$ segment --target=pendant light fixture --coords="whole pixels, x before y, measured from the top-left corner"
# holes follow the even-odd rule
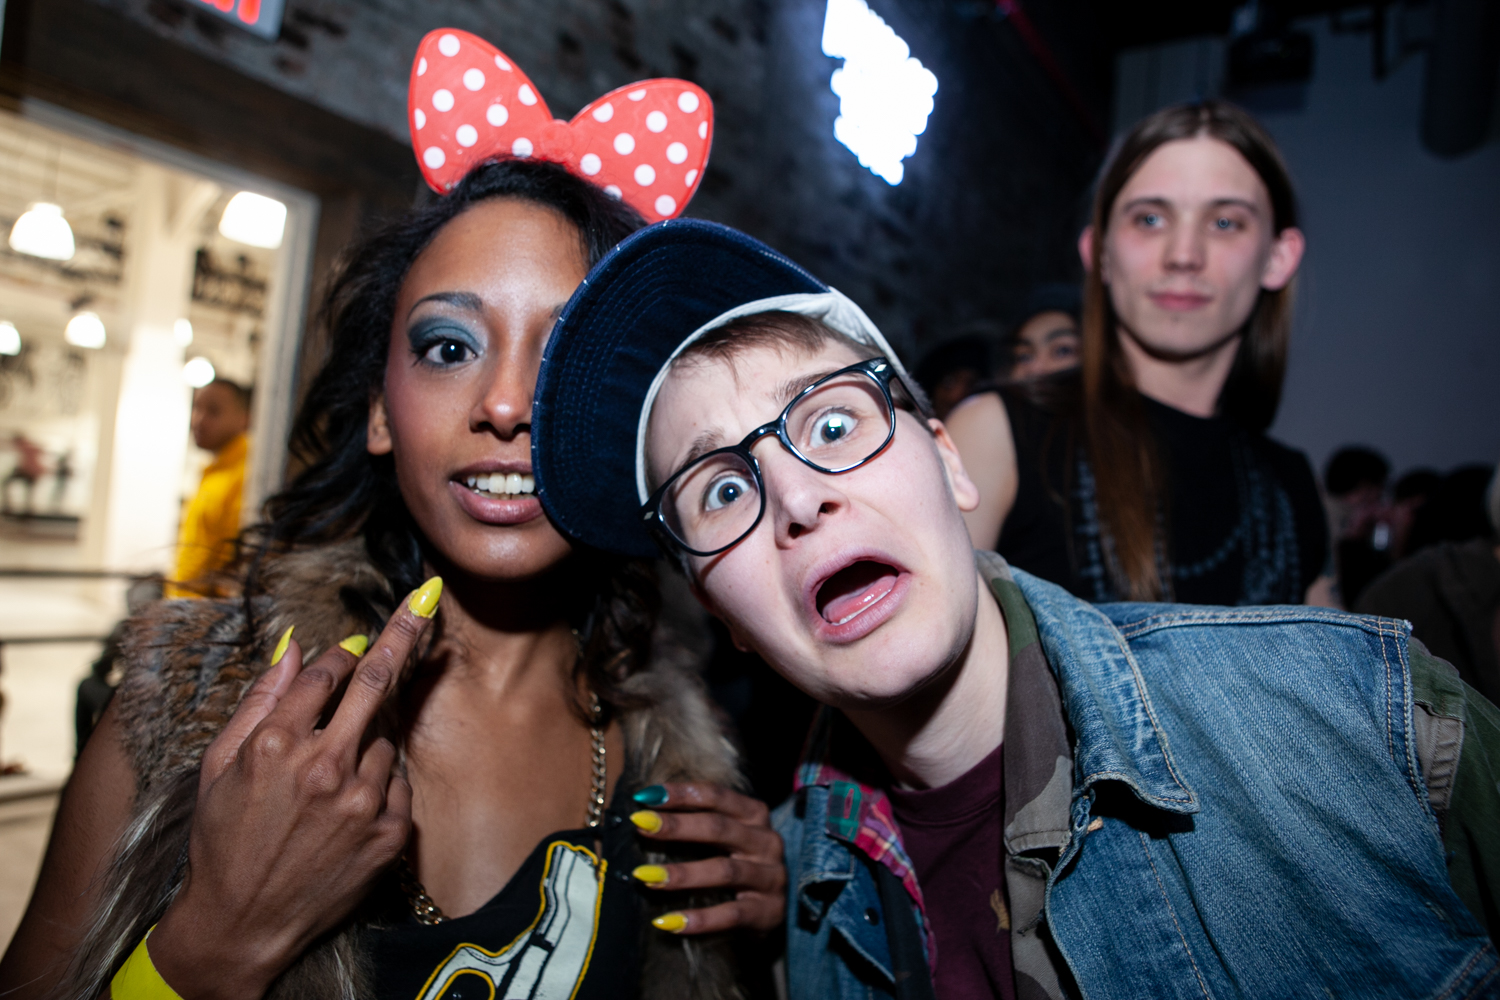
[[[64,216],[61,206],[54,201],[36,201],[15,221],[9,236],[9,246],[16,252],[50,260],[67,261],[74,257],[76,250],[74,235]],[[59,187],[61,147],[54,152],[54,200]]]
[[[73,346],[90,349],[100,349],[105,345],[107,336],[105,326],[97,313],[92,311],[79,311],[71,318],[65,328],[64,335],[67,342]]]
[[[287,206],[278,200],[246,191],[241,191],[232,197],[224,210],[219,226],[219,233],[230,240],[265,249],[278,249],[282,243],[287,213]]]
[[[20,335],[15,325],[9,321],[0,321],[0,356],[14,356],[20,353],[22,344]]]
[[[206,357],[197,356],[190,359],[184,364],[182,372],[185,383],[195,389],[202,388],[212,382],[216,376],[216,372],[212,364]]]
[[[67,261],[72,259],[76,251],[73,233],[59,205],[47,202],[35,202],[15,221],[9,236],[9,246],[16,252],[50,260]]]

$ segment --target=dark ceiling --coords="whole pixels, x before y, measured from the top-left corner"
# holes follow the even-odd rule
[[[1118,0],[1091,0],[1090,4],[1102,38],[1110,48],[1117,50],[1206,35],[1228,35],[1234,11],[1243,5],[1242,0],[1159,0],[1155,2],[1131,3]],[[1343,10],[1389,7],[1390,3],[1372,3],[1367,0],[1264,0],[1260,5],[1263,25]]]

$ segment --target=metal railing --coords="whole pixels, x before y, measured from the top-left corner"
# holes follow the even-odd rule
[[[0,567],[0,579],[99,580],[115,579],[139,582],[151,579],[155,574],[99,569],[55,569],[12,567]],[[56,633],[50,634],[0,636],[0,674],[4,673],[4,654],[6,646],[82,643],[106,643],[110,637],[109,633]],[[5,712],[6,700],[0,693],[0,717]],[[6,771],[4,758],[0,756],[0,774]]]

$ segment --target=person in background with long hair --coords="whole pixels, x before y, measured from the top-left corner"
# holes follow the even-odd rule
[[[326,300],[332,347],[295,423],[291,450],[305,470],[266,506],[266,520],[243,539],[242,601],[163,601],[134,621],[123,644],[126,675],[67,786],[35,894],[0,967],[0,994],[10,998],[159,999],[454,1000],[476,996],[729,998],[738,994],[725,930],[766,931],[782,922],[784,870],[765,806],[736,793],[737,767],[700,683],[683,658],[652,642],[659,601],[651,564],[575,545],[542,513],[532,476],[532,398],[544,346],[557,316],[594,261],[645,221],[637,208],[546,157],[488,159],[473,165],[436,199],[352,249]],[[501,56],[472,35],[430,35],[419,67],[477,45],[466,65],[501,66]]]
[[[1270,137],[1248,113],[1219,101],[1165,108],[1134,126],[1102,170],[1091,218],[1078,243],[1086,272],[1080,372],[977,395],[956,408],[946,423],[982,498],[967,520],[975,544],[1092,602],[1120,599],[1237,605],[1301,602],[1327,563],[1327,527],[1307,456],[1273,441],[1265,433],[1276,415],[1285,371],[1295,279],[1305,245],[1289,175]]]

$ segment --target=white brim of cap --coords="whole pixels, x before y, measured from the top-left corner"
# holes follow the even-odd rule
[[[689,347],[709,332],[742,317],[773,311],[797,313],[820,321],[830,328],[857,342],[872,347],[891,362],[904,382],[911,384],[911,379],[895,352],[880,331],[859,306],[836,289],[821,293],[802,293],[771,297],[746,303],[723,313],[701,326],[682,341],[657,372],[642,403],[636,437],[635,469],[639,500],[643,505],[650,497],[646,464],[646,438],[650,415],[657,397],[675,360]]]

